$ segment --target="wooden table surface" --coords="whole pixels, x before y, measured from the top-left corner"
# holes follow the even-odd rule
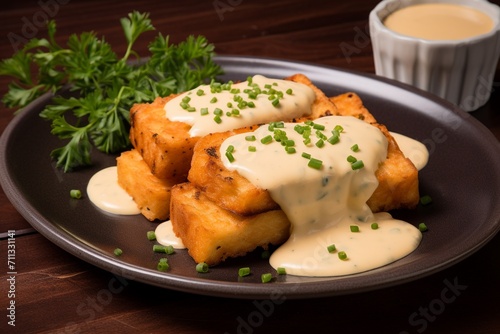
[[[286,300],[265,312],[259,308],[258,301],[202,296],[159,288],[132,281],[110,288],[116,277],[73,256],[54,245],[32,228],[10,203],[4,192],[0,190],[0,209],[1,259],[0,332],[35,333],[228,333],[312,332],[375,333],[500,333],[500,235],[495,237],[479,251],[458,264],[420,280],[380,290],[350,295],[309,300]],[[123,54],[125,45],[119,20],[133,10],[151,13],[151,18],[157,30],[169,35],[174,43],[184,40],[190,34],[204,34],[215,46],[219,55],[245,55],[301,61],[370,73],[375,73],[367,28],[368,14],[378,1],[308,1],[292,0],[256,1],[242,0],[187,1],[98,1],[56,0],[26,1],[16,0],[3,5],[0,11],[0,59],[9,58],[13,53],[20,38],[46,37],[42,22],[47,18],[54,18],[58,25],[58,41],[63,44],[70,34],[93,30],[111,43],[118,54]],[[500,71],[496,72],[492,96],[488,105],[471,114],[485,124],[500,140]],[[7,267],[7,230],[15,230],[16,264],[15,287],[10,287]],[[14,117],[13,111],[2,106],[0,110],[0,134]],[[15,299],[15,327],[8,325],[9,303]],[[7,91],[8,78],[0,77],[0,95]],[[146,55],[147,36],[137,44],[137,49]],[[8,291],[14,288],[15,298],[8,297]]]

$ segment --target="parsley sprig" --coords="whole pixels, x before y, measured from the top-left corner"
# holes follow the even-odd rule
[[[19,109],[16,113],[35,99],[46,92],[55,93],[51,103],[40,113],[41,117],[51,122],[52,133],[67,142],[64,146],[54,149],[51,154],[61,168],[66,172],[81,166],[90,165],[92,146],[105,153],[115,153],[125,150],[130,146],[129,135],[130,122],[129,117],[130,107],[135,103],[152,102],[157,96],[166,96],[192,89],[222,74],[222,68],[213,61],[214,47],[202,36],[189,36],[186,40],[175,45],[169,42],[169,37],[159,33],[148,46],[150,53],[147,58],[141,58],[133,48],[134,44],[144,32],[155,30],[147,13],[140,13],[135,11],[120,20],[127,44],[126,52],[121,58],[113,51],[111,45],[102,38],[98,38],[94,32],[86,32],[70,35],[65,48],[55,42],[56,26],[55,20],[48,23],[48,37],[40,39],[33,38],[19,51],[10,58],[0,61],[0,75],[9,76],[14,79],[9,85],[7,93],[3,96],[2,101],[7,107]],[[57,95],[63,88],[70,89],[69,94]]]

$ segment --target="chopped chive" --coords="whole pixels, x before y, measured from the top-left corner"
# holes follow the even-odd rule
[[[352,170],[356,170],[360,169],[364,167],[364,164],[362,160],[357,160],[357,161],[351,164],[351,166]]]
[[[269,135],[261,139],[261,143],[264,144],[268,144],[272,142],[273,138],[271,135]]]
[[[371,224],[371,229],[375,230],[378,229],[379,225],[378,227],[378,223],[375,222]]]
[[[151,241],[156,240],[156,238],[155,231],[147,231],[147,239]]]
[[[290,88],[286,90],[286,94],[291,95],[293,94],[293,90]]]
[[[226,150],[226,151],[231,153],[234,152],[234,148],[235,149],[233,145],[229,145]]]
[[[239,109],[234,108],[234,109],[231,110],[231,114],[235,116],[241,115],[240,114],[240,113]]]
[[[210,101],[210,103],[216,103],[217,102],[217,98],[215,97],[213,97]]]
[[[251,102],[247,102],[247,106],[250,108],[255,108],[255,104],[254,103],[250,101]]]
[[[358,152],[359,151],[359,147],[358,144],[354,144],[350,149],[354,152]]]
[[[340,251],[338,254],[339,259],[341,260],[345,260],[347,259],[347,255],[344,251]]]
[[[319,130],[324,130],[325,128],[325,126],[321,124],[314,124],[313,127],[314,129]]]
[[[322,165],[322,161],[318,159],[312,158],[309,161],[308,166],[315,169],[321,169]]]
[[[249,136],[245,136],[245,140],[248,141],[255,141],[256,139],[257,138],[253,135],[247,135]]]
[[[418,225],[418,229],[422,232],[424,232],[428,230],[428,229],[425,223],[421,223]]]
[[[331,137],[327,139],[328,142],[333,145],[334,144],[338,143],[340,139],[339,136],[333,135]]]
[[[221,116],[223,113],[222,109],[218,108],[215,108],[213,114],[214,112],[214,116],[215,115]]]
[[[277,270],[278,275],[286,275],[286,269],[283,267],[278,267]]]
[[[251,272],[249,267],[242,267],[244,268],[239,268],[238,273],[238,274],[240,277],[244,277],[250,275]]]
[[[200,109],[200,113],[201,115],[205,115],[209,114],[208,108],[204,107],[206,108],[202,108]]]
[[[198,96],[203,96],[204,95],[204,91],[202,89],[198,89],[196,93]]]
[[[359,226],[355,225],[351,225],[350,227],[350,231],[353,232],[359,232],[360,230],[359,231]]]
[[[175,250],[173,246],[172,245],[169,245],[165,246],[165,253],[169,255],[175,253]]]
[[[155,244],[154,246],[153,244],[153,251],[157,253],[166,253],[166,247],[162,245]]]
[[[261,275],[261,279],[262,283],[267,283],[271,281],[272,279],[272,274],[270,273],[265,273]]]
[[[425,195],[420,198],[420,203],[423,205],[427,205],[431,203],[432,203],[432,199],[431,196],[427,195]]]
[[[214,121],[218,124],[220,124],[222,121],[221,117],[219,115],[215,115],[217,116],[214,116]]]
[[[182,102],[187,103],[189,103],[191,99],[189,96],[186,96],[182,98]]]
[[[324,146],[324,141],[321,139],[320,139],[314,144],[319,148],[325,147]]]
[[[327,249],[329,253],[332,253],[336,251],[336,246],[333,244],[332,244],[328,246]]]
[[[161,258],[158,263],[157,266],[157,270],[164,272],[168,270],[169,269],[169,265],[167,259],[165,258]]]
[[[294,146],[295,144],[294,140],[288,139],[286,140],[285,141],[285,146]]]
[[[275,107],[278,107],[280,103],[279,99],[277,98],[272,101],[272,105]]]
[[[338,125],[337,124],[334,128],[334,130],[339,132],[340,133],[344,131],[342,130],[344,130],[342,126]]]
[[[231,163],[235,161],[235,159],[232,153],[228,151],[225,154],[229,162],[231,162]]]
[[[347,161],[351,163],[353,163],[357,161],[357,160],[354,156],[350,155],[347,157]]]
[[[307,159],[310,159],[311,158],[311,154],[304,152],[303,152],[301,156]]]
[[[256,152],[256,150],[257,150],[255,146],[249,146],[248,149],[249,152]]]
[[[287,146],[286,148],[286,152],[289,154],[293,154],[296,153],[296,149],[293,147],[291,147]]]
[[[121,256],[123,253],[122,249],[118,248],[115,248],[114,251],[114,255],[117,256]]]
[[[209,271],[209,267],[205,262],[201,262],[196,265],[196,271],[199,273],[205,273]]]
[[[80,190],[78,189],[73,189],[71,190],[70,191],[70,197],[74,199],[80,199],[82,196],[82,194]]]

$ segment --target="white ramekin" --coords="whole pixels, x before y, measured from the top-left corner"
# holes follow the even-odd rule
[[[370,32],[373,50],[376,74],[408,84],[430,92],[451,102],[466,111],[473,111],[485,104],[490,97],[494,75],[500,54],[500,7],[485,0],[383,0],[372,10],[369,16]],[[384,19],[391,13],[399,9],[416,4],[437,2],[458,4],[468,6],[482,11],[491,17],[494,23],[493,29],[488,33],[471,38],[455,41],[438,41],[415,38],[399,34],[387,28],[383,23]]]

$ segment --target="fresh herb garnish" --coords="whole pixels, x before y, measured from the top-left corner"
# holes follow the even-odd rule
[[[21,109],[41,95],[47,92],[57,93],[60,89],[67,86],[74,94],[70,97],[54,96],[51,105],[46,106],[39,116],[51,122],[53,134],[68,141],[66,145],[52,151],[51,156],[57,161],[57,165],[66,172],[78,167],[91,164],[90,152],[93,146],[104,153],[116,153],[129,148],[129,109],[135,103],[151,102],[157,97],[190,90],[221,74],[223,69],[213,61],[214,47],[202,36],[190,36],[184,41],[176,45],[169,44],[169,38],[159,33],[149,45],[150,56],[142,59],[133,49],[133,45],[142,34],[155,29],[152,24],[148,14],[134,11],[120,21],[127,43],[126,53],[120,59],[106,41],[97,37],[94,32],[84,32],[79,35],[74,34],[69,37],[66,49],[55,42],[56,25],[55,21],[48,22],[48,38],[30,40],[22,49],[11,58],[0,61],[0,75],[9,76],[14,79],[1,101],[8,107]]]

